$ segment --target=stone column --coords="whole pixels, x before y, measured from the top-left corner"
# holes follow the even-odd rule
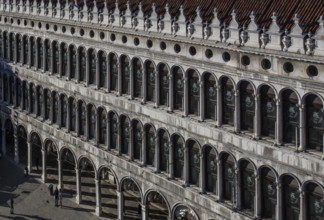
[[[66,77],[67,75],[67,80],[70,80],[71,78],[71,72],[70,74],[71,70],[71,64],[72,66],[71,59],[71,52],[69,47],[67,47],[67,52],[66,50],[67,56],[67,70]]]
[[[174,108],[174,88],[173,79],[173,75],[174,74],[170,73],[169,78],[169,98],[168,102],[169,101],[168,105],[169,107],[169,111],[172,112]]]
[[[241,126],[240,125],[240,94],[239,90],[235,90],[235,104],[234,121],[234,129],[236,133],[239,133],[240,131]]]
[[[261,130],[261,107],[260,96],[261,95],[257,94],[255,96],[255,109],[254,126],[254,137],[255,139],[259,139],[260,138]]]
[[[50,51],[51,55],[50,58],[51,56],[50,62],[50,66],[49,73],[50,75],[54,74],[54,58],[55,60],[54,55],[55,55],[54,53],[53,42],[51,42],[50,45]]]
[[[96,85],[96,88],[99,89],[100,87],[100,79],[101,81],[100,76],[100,62],[99,57],[97,52],[95,57],[96,65],[96,83],[95,81]]]
[[[185,146],[184,153],[184,184],[185,186],[189,186],[190,171],[189,166],[189,151],[188,146]]]
[[[147,162],[146,153],[147,149],[146,138],[147,132],[145,128],[143,128],[142,137],[142,160],[143,166],[146,166]]]
[[[80,175],[81,170],[76,167],[75,169],[76,175],[76,203],[79,204],[80,204],[82,200],[81,187],[81,173]]]
[[[30,174],[32,170],[32,164],[33,166],[32,159],[32,144],[30,140],[28,140],[27,143],[27,149],[28,153],[27,151],[28,155],[27,162],[27,167]]]
[[[6,41],[2,40],[1,45],[2,43],[1,48],[2,48],[1,53],[3,59],[4,59],[5,49],[5,42]],[[4,35],[2,31],[1,36],[2,34],[1,38],[2,37],[3,40],[4,39]]]
[[[185,76],[184,81],[184,99],[183,103],[184,115],[185,116],[187,117],[189,112],[189,79],[188,81],[187,76]]]
[[[217,126],[220,127],[222,124],[222,105],[223,107],[222,102],[222,90],[220,85],[218,85],[217,88],[217,105],[216,107],[217,111],[216,109],[217,113],[216,111],[217,116],[216,118],[217,122]]]
[[[88,54],[88,52],[87,50],[85,54],[86,58],[85,56],[86,64],[86,86],[89,86],[90,82],[90,63],[91,55]]]
[[[282,104],[281,99],[277,99],[276,102],[276,144],[278,145],[282,145],[282,125],[283,127],[282,121],[283,123],[282,116]]]
[[[277,220],[281,220],[282,218],[282,197],[281,199],[282,193],[282,184],[283,183],[279,182],[277,184],[277,197],[276,212],[276,218]]]
[[[130,85],[129,91],[130,89],[130,99],[132,99],[133,101],[134,97],[134,77],[135,73],[133,73],[133,70],[132,65],[129,65],[130,78],[130,82],[129,87]]]
[[[107,79],[106,83],[107,87],[107,92],[110,92],[111,76],[112,73],[111,70],[110,56],[107,55],[107,64],[106,68],[107,74],[106,81]]]
[[[13,46],[12,43],[11,38],[9,33],[8,36],[8,45],[9,43],[8,50],[8,60],[11,61],[11,47]]]
[[[202,79],[199,83],[200,91],[199,109],[200,109],[200,121],[204,121],[205,117],[205,90],[204,92],[205,88],[204,82]]]
[[[130,125],[129,132],[129,144],[128,151],[129,157],[131,161],[134,159],[134,143],[135,145],[134,140],[134,129],[132,125]]]
[[[20,59],[20,66],[23,66],[24,60],[24,44],[23,37],[21,37],[21,44]]]
[[[148,218],[148,214],[146,210],[146,206],[143,204],[141,204],[142,212],[142,220],[150,220]]]
[[[106,132],[107,130],[107,137],[106,135],[107,139],[107,149],[108,151],[112,148],[111,147],[110,145],[112,136],[111,135],[111,121],[112,121],[110,116],[109,115],[108,113],[107,116],[107,127]]]
[[[76,135],[79,136],[80,134],[80,127],[79,129],[80,125],[80,108],[79,103],[76,103],[76,127],[75,132],[76,130]]]
[[[54,98],[53,94],[51,94],[50,107],[50,116],[49,114],[50,123],[53,124],[53,120],[54,110]]]
[[[96,193],[96,207],[95,211],[96,215],[100,217],[102,213],[101,195],[101,182],[99,178],[98,177],[95,179]]]
[[[76,63],[75,78],[77,83],[81,82],[80,81],[80,54],[78,49],[76,49]]]
[[[119,191],[117,191],[117,199],[118,215],[118,220],[123,220],[124,218],[123,219],[124,209],[124,201],[123,201],[124,199],[123,192]]]
[[[222,160],[218,159],[217,162],[218,166],[217,167],[217,196],[219,201],[223,200],[222,199],[222,188],[223,190],[222,183],[223,179],[222,176],[223,172],[222,168],[223,164],[222,165]]]
[[[64,99],[61,99],[61,97],[59,97],[57,105],[58,105],[58,112],[57,121],[56,123],[58,124],[59,128],[61,128],[63,123],[62,120],[62,102],[64,102]]]
[[[254,197],[255,203],[254,201],[255,207],[255,219],[261,219],[261,183],[260,176],[257,174],[255,177],[255,199]]]
[[[169,148],[169,165],[168,163],[169,169],[169,178],[172,179],[174,178],[174,171],[173,167],[174,163],[174,156],[173,143],[170,139]]]
[[[66,102],[67,106],[67,116],[66,121],[67,119],[66,124],[67,132],[70,132],[71,126],[71,118],[70,120],[71,116],[71,104],[69,99],[67,99],[67,104]]]
[[[91,112],[92,111],[88,109],[88,106],[86,106],[86,110],[85,114],[86,116],[85,129],[85,133],[84,135],[86,139],[86,141],[89,141],[89,137],[90,131],[89,132],[90,122],[91,124],[89,115]]]
[[[13,47],[14,63],[15,65],[17,62],[17,48],[18,50],[17,43],[17,38],[15,34],[14,39],[14,45],[10,45]]]
[[[300,193],[300,211],[299,220],[303,220],[306,219],[306,202],[305,193],[301,188]]]
[[[62,173],[63,175],[62,166],[62,162],[60,158],[57,159],[58,165],[58,186],[61,190],[63,187],[63,177]]]
[[[45,102],[46,98],[45,97],[46,95],[43,89],[43,93],[42,97],[43,101],[42,99],[41,113],[41,116],[43,120],[45,119],[45,115],[46,103]]]
[[[100,115],[97,109],[95,116],[96,120],[95,129],[95,142],[96,146],[99,146],[100,142],[99,138],[100,140]]]
[[[122,94],[122,66],[119,62],[117,65],[118,71],[118,87],[117,85],[118,91],[118,95],[121,96]],[[133,74],[130,72],[131,76],[131,78]],[[131,82],[132,85],[132,80],[130,80]]]
[[[41,176],[43,184],[44,183],[46,183],[47,177],[46,162],[47,158],[46,153],[45,145],[42,149],[42,176]]]
[[[117,150],[119,155],[121,155],[122,140],[121,136],[122,132],[121,122],[118,122],[117,127],[118,125],[118,130],[117,145]]]
[[[160,94],[160,81],[159,74],[160,74],[157,68],[155,71],[156,72],[155,77],[155,95],[154,93],[155,99],[155,107],[158,107],[159,106]]]
[[[154,158],[155,156],[154,160],[155,158],[154,162],[155,170],[156,173],[160,172],[159,165],[160,167],[160,146],[161,148],[160,143],[160,138],[158,134],[159,133],[156,133],[155,144],[156,148],[155,149],[155,153]]]
[[[45,73],[46,66],[47,60],[46,59],[48,55],[46,52],[46,46],[47,48],[45,41],[45,40],[42,42],[43,46],[43,58],[42,56],[43,62],[42,61],[43,66],[42,69],[43,67],[43,73]]]
[[[205,194],[206,192],[206,186],[205,182],[206,178],[206,174],[205,169],[206,171],[205,162],[205,157],[204,153],[201,153],[200,158],[200,180],[199,178],[200,183],[199,184],[201,188],[201,193]]]
[[[233,204],[236,209],[241,210],[241,179],[241,175],[239,167],[236,167],[235,171],[234,182],[234,199]]]
[[[15,149],[14,155],[14,159],[17,164],[19,164],[19,153],[18,138],[18,127],[16,126],[14,126],[14,151]]]
[[[305,151],[306,149],[306,128],[305,130],[306,124],[306,116],[305,105],[303,104],[302,103],[299,109],[300,113],[299,125],[300,127],[299,133],[300,131],[299,138],[300,138],[299,140],[300,144],[298,150],[301,151]]]
[[[63,65],[62,59],[63,61],[62,56],[63,56],[62,51],[61,45],[58,45],[59,55],[59,67],[58,71],[59,77],[62,77]]]
[[[143,67],[143,71],[142,80],[143,83],[142,88],[143,99],[142,100],[143,103],[146,103],[147,99],[147,76],[148,72],[146,67]]]

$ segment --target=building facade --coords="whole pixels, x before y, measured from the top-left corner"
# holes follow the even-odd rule
[[[186,0],[182,3],[162,1],[151,2],[131,1],[26,1],[0,0],[0,73],[1,133],[2,153],[19,163],[24,163],[33,173],[35,160],[41,159],[42,181],[47,182],[49,160],[57,171],[56,182],[62,188],[67,177],[63,170],[70,170],[74,179],[73,184],[77,203],[83,203],[86,193],[81,181],[90,179],[95,202],[92,206],[97,215],[104,215],[105,203],[114,206],[108,211],[116,219],[172,219],[207,220],[238,219],[317,220],[324,219],[324,165],[323,161],[324,127],[323,113],[324,79],[324,0],[276,1],[245,1],[239,0],[200,2]],[[101,193],[108,188],[112,189],[108,199]],[[141,217],[134,215],[134,209],[140,209]]]

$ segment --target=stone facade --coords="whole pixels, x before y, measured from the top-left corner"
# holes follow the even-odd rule
[[[191,22],[184,16],[183,7],[179,8],[178,17],[172,17],[167,4],[163,17],[155,10],[148,16],[141,8],[135,13],[127,3],[124,10],[111,10],[107,6],[97,11],[92,7],[80,7],[48,3],[0,1],[1,101],[2,152],[20,163],[20,137],[25,137],[27,164],[32,171],[34,137],[39,140],[43,164],[42,180],[46,182],[46,160],[49,143],[55,147],[58,163],[58,185],[62,185],[62,168],[63,152],[70,151],[74,158],[76,178],[76,202],[82,202],[80,178],[83,160],[90,161],[95,176],[96,196],[96,213],[101,216],[100,176],[104,167],[110,170],[117,182],[118,219],[124,219],[124,183],[131,181],[138,188],[143,219],[152,219],[149,209],[151,192],[156,192],[162,197],[167,210],[166,219],[301,219],[324,218],[323,147],[324,142],[323,85],[324,54],[323,49],[323,16],[319,18],[317,32],[304,33],[299,24],[299,16],[292,17],[296,25],[289,31],[283,31],[277,24],[278,15],[272,14],[272,24],[266,29],[255,22],[254,13],[249,16],[250,22],[248,27],[243,27],[237,22],[235,10],[231,14],[232,20],[228,26],[218,20],[216,10],[214,20],[206,26],[199,15]]]

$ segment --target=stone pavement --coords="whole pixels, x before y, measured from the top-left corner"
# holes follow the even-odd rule
[[[74,198],[63,198],[63,207],[55,207],[53,196],[49,196],[49,191],[46,185],[40,183],[39,175],[33,174],[26,178],[25,178],[22,167],[19,167],[11,161],[3,157],[0,161],[0,220],[4,219],[23,220],[66,220],[83,220],[81,219],[90,220],[100,219],[93,215],[93,209],[84,205],[79,205],[74,202]],[[14,198],[14,214],[10,214],[10,210],[9,206],[10,198]]]

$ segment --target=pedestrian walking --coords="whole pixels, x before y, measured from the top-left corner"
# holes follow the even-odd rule
[[[12,198],[10,200],[10,214],[14,214],[14,202]]]
[[[25,177],[29,176],[28,175],[28,169],[29,168],[25,167],[24,172]]]
[[[62,192],[62,188],[60,188],[59,193],[59,202],[61,208],[62,206],[62,196],[63,198]]]
[[[35,163],[37,171],[39,170],[38,165],[39,167],[39,158],[37,157],[35,161]]]
[[[58,204],[58,197],[59,191],[58,193],[58,189],[56,186],[54,193],[55,205],[57,208]]]

